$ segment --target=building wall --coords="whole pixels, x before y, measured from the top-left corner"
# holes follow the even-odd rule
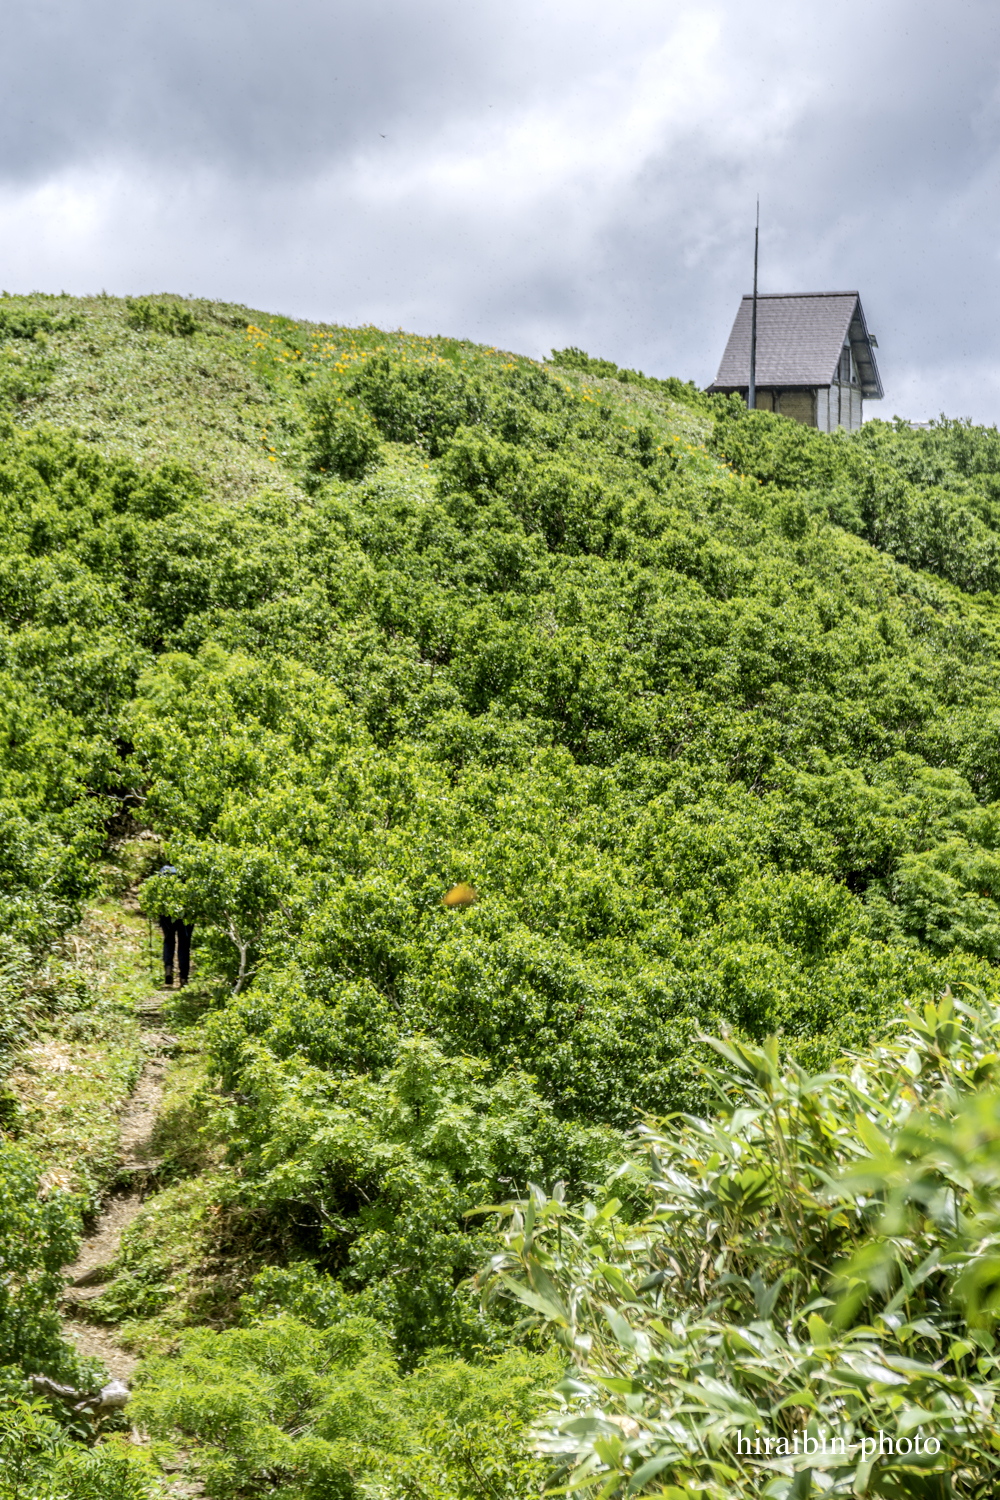
[[[829,389],[829,425],[825,430],[833,432],[840,426],[849,431],[856,431],[861,427],[863,418],[863,402],[860,389],[855,385],[836,382]]]
[[[830,392],[830,414],[829,431],[839,426],[853,432],[861,428],[863,417],[863,403],[858,372],[850,344],[845,344],[836,372],[836,378]]]
[[[856,431],[861,427],[863,418],[863,404],[860,389],[854,384],[835,382],[829,387],[821,387],[816,390],[784,390],[758,387],[756,394],[756,409],[781,414],[804,425],[815,427],[824,432],[831,433],[842,427],[849,431]]]
[[[766,388],[758,388],[756,392],[756,409],[778,413],[809,426],[816,426],[816,392],[805,390],[786,390]]]
[[[814,391],[804,390],[794,390],[780,392],[778,411],[783,415],[804,425],[816,426],[816,397]]]
[[[830,387],[822,387],[817,391],[816,400],[816,425],[819,430],[827,433],[831,430],[830,417]]]
[[[858,386],[846,383],[834,382],[830,387],[818,389],[816,403],[816,425],[819,430],[829,433],[835,432],[839,427],[854,432],[861,427],[863,419],[863,404],[861,392]]]

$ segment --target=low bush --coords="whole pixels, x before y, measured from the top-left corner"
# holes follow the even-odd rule
[[[425,1497],[429,1500],[513,1500],[540,1487],[544,1467],[526,1451],[525,1432],[557,1367],[550,1358],[513,1351],[478,1365],[447,1358],[430,1359],[404,1378],[398,1373],[376,1322],[344,1313],[332,1325],[315,1327],[289,1314],[260,1319],[245,1329],[188,1334],[178,1358],[146,1362],[132,1408],[134,1418],[164,1437],[192,1444],[209,1493],[222,1500],[263,1492],[287,1500],[356,1500],[364,1495]]]
[[[12,1400],[0,1409],[0,1500],[157,1500],[164,1492],[149,1458],[116,1436],[87,1450],[68,1440],[64,1429],[44,1411],[43,1404]]]
[[[0,1145],[0,1263],[5,1271],[0,1286],[0,1371],[6,1383],[18,1382],[26,1371],[57,1377],[77,1370],[75,1357],[64,1343],[57,1305],[64,1284],[60,1269],[75,1257],[81,1227],[77,1203],[62,1191],[45,1192],[39,1167],[30,1155],[14,1144],[4,1143]]]
[[[338,392],[338,385],[328,384],[311,390],[308,410],[310,419],[309,461],[314,471],[349,480],[360,480],[379,463],[381,451],[379,432],[368,412],[362,407],[352,402],[345,402]]]
[[[879,421],[835,438],[568,350],[549,365],[464,343],[195,308],[166,298],[87,303],[88,337],[67,337],[46,299],[0,300],[4,314],[52,319],[2,340],[4,360],[72,362],[74,417],[86,410],[89,439],[0,419],[0,913],[6,933],[0,1041],[16,1047],[24,996],[95,881],[102,844],[137,823],[156,832],[177,881],[150,880],[144,904],[194,918],[216,1118],[233,1153],[213,1181],[173,1201],[173,1230],[226,1270],[197,1270],[147,1223],[103,1302],[108,1317],[142,1317],[235,1316],[237,1256],[273,1271],[246,1316],[274,1323],[311,1392],[323,1333],[349,1318],[370,1318],[390,1395],[439,1357],[480,1370],[513,1339],[514,1308],[481,1310],[467,1281],[495,1241],[495,1222],[469,1211],[564,1179],[574,1199],[623,1157],[622,1132],[643,1114],[710,1117],[717,1077],[702,1070],[699,1033],[723,1034],[744,1061],[780,1033],[772,1092],[803,1088],[833,1133],[816,1158],[835,1177],[865,1103],[820,1078],[842,1049],[874,1047],[898,1010],[965,982],[989,990],[999,949],[995,860],[1000,785],[996,538],[1000,533],[1000,436],[947,421],[921,433]],[[767,1333],[776,1369],[820,1317],[843,1364],[838,1294],[816,1269],[816,1308],[789,1248],[806,1219],[758,1217],[717,1274],[708,1229],[741,1184],[716,1134],[750,1150],[746,1194],[769,1167],[765,1148],[730,1108],[686,1138],[699,1248],[690,1301],[676,1303],[703,1359],[728,1362],[779,1280]],[[243,1373],[270,1392],[259,1471],[288,1458],[286,1490],[306,1481],[288,1391]],[[461,1493],[466,1462],[432,1411],[425,1425],[449,1460],[432,1471],[366,1469],[365,1484]],[[807,1220],[825,1259],[851,1256],[850,1234],[878,1238],[865,1204],[835,1200]],[[498,1487],[537,1483],[524,1443],[477,1436],[469,1462]],[[925,1278],[913,1299],[932,1326],[952,1284]],[[186,452],[199,467],[107,457],[127,441],[137,454]],[[257,1437],[247,1428],[232,1479],[253,1484]],[[457,882],[476,887],[478,900],[452,908],[441,898]],[[604,1259],[629,1281],[626,1230]],[[20,397],[61,418],[71,407],[42,391]],[[872,1303],[877,1358],[898,1359]],[[263,1347],[234,1340],[233,1358],[264,1365]],[[616,1225],[648,1210],[633,1187]],[[422,1442],[409,1424],[400,1463]],[[931,1359],[915,1322],[914,1360]]]
[[[190,337],[198,330],[198,322],[190,309],[179,302],[157,302],[150,298],[126,298],[127,322],[131,328],[144,332],[154,332],[173,336]]]
[[[501,1349],[509,1336],[507,1324],[486,1319],[468,1283],[494,1242],[495,1227],[468,1216],[481,1204],[505,1197],[513,1184],[562,1179],[578,1184],[596,1181],[621,1147],[612,1131],[559,1121],[522,1074],[492,1077],[478,1060],[447,1056],[425,1039],[402,1043],[398,1063],[380,1082],[305,1066],[295,1057],[282,1065],[264,1050],[240,1072],[244,1105],[231,1110],[226,1128],[232,1159],[240,1165],[239,1203],[260,1222],[261,1213],[291,1254],[308,1248],[314,1261],[333,1271],[389,1334],[394,1355],[407,1367],[434,1347],[449,1348],[467,1355]]]

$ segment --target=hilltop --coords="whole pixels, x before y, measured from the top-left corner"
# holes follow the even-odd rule
[[[630,1130],[640,1118],[716,1107],[705,1034],[750,1047],[776,1035],[783,1062],[816,1071],[882,1044],[901,1010],[962,986],[990,994],[1000,949],[1000,663],[1000,435],[954,420],[917,432],[895,421],[832,437],[568,349],[543,363],[459,340],[312,324],[217,302],[0,297],[0,651],[5,1068],[17,1071],[27,1034],[101,1034],[93,981],[61,965],[86,908],[135,893],[152,914],[179,898],[157,866],[175,864],[196,930],[193,987],[167,999],[180,1048],[164,1155],[143,1210],[88,1314],[143,1359],[134,1409],[154,1434],[194,1448],[212,1493],[523,1495],[544,1473],[523,1435],[562,1368],[550,1339],[515,1335],[516,1311],[471,1284],[499,1245],[497,1214],[468,1215],[539,1188],[585,1198],[622,1167],[626,1216],[645,1212]],[[54,1197],[12,1077],[5,1108],[10,1195],[66,1214],[62,1236],[110,1190],[102,1145],[68,1163]],[[57,1289],[46,1281],[31,1350],[8,1336],[6,1362],[65,1376],[76,1368],[47,1315]],[[441,897],[459,881],[476,887],[475,903],[450,910]]]

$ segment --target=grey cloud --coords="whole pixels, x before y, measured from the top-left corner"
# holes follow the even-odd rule
[[[17,179],[110,153],[181,164],[186,161],[265,178],[275,173],[301,178],[362,142],[400,130],[423,135],[451,114],[473,118],[490,105],[499,110],[547,89],[552,76],[586,63],[599,48],[602,29],[572,11],[547,18],[528,0],[474,6],[455,0],[367,0],[364,4],[308,0],[104,0],[84,7],[76,0],[45,0],[40,4],[10,8],[0,68],[0,138],[6,141],[0,172]]]
[[[309,0],[243,0],[209,4],[188,0],[110,0],[82,8],[77,0],[49,0],[48,4],[11,9],[0,68],[0,137],[6,141],[3,172],[18,179],[108,153],[180,164],[190,162],[265,177],[279,171],[300,177],[377,131],[387,133],[431,112],[479,102],[479,89],[495,83],[504,102],[500,72],[503,50],[473,8],[444,0],[367,0],[366,5],[328,5]]]
[[[569,341],[654,372],[711,379],[739,296],[749,287],[754,194],[762,198],[762,286],[776,290],[858,286],[880,341],[888,398],[883,408],[925,416],[944,408],[995,421],[1000,414],[997,263],[1000,15],[984,0],[940,8],[923,0],[844,0],[837,11],[778,0],[765,12],[732,0],[622,0],[614,10],[593,0],[528,0],[471,7],[453,0],[380,0],[365,7],[261,0],[211,5],[50,0],[14,14],[0,65],[0,213],[10,285],[192,290],[301,314],[464,334],[537,354]]]

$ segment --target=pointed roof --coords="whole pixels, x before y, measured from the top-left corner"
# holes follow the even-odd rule
[[[883,389],[857,291],[804,294],[758,294],[756,381],[759,387],[827,387],[833,382],[844,343],[850,341],[864,399],[882,399]],[[742,299],[715,381],[708,388],[711,392],[749,387],[752,295]]]

